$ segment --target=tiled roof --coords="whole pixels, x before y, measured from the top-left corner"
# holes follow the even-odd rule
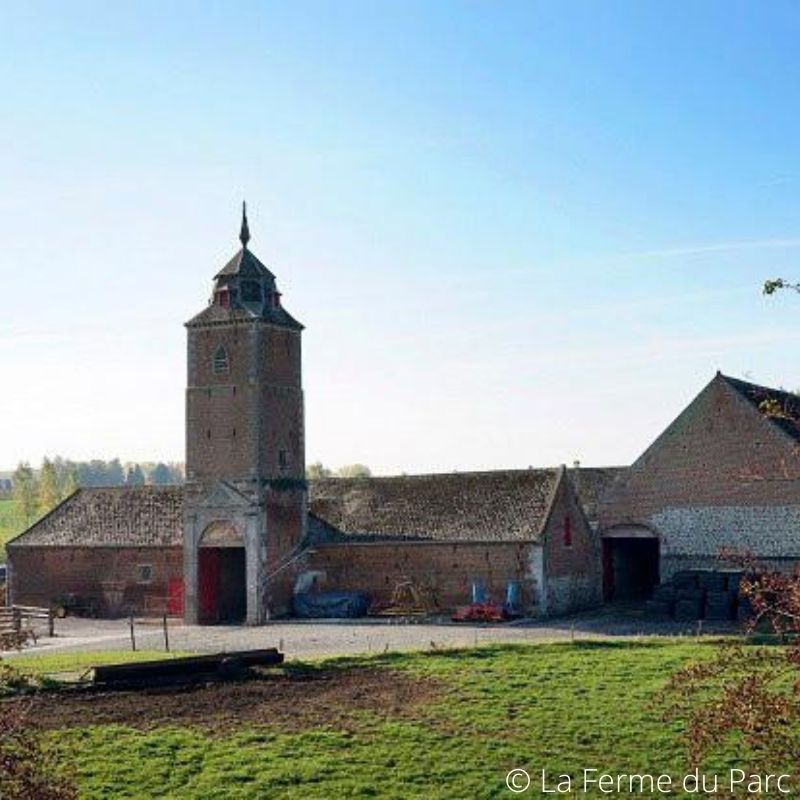
[[[740,395],[750,403],[771,423],[777,426],[796,440],[800,440],[800,396],[783,390],[770,388],[722,375],[721,378]]]
[[[596,523],[599,518],[601,505],[604,497],[616,480],[627,472],[628,467],[580,467],[578,468],[568,468],[567,474],[579,499],[585,514],[590,523]]]
[[[139,486],[124,487],[81,488],[25,532],[9,543],[10,547],[25,546],[182,546],[183,486]]]
[[[555,468],[484,472],[473,472],[393,477],[313,480],[309,482],[310,527],[323,526],[327,534],[343,540],[395,539],[445,541],[538,541],[561,470]],[[82,488],[11,542],[9,546],[180,546],[182,542],[183,486],[143,486]],[[621,470],[617,468],[583,468],[567,471],[590,520],[594,520],[602,493]]]
[[[309,511],[343,539],[388,539],[452,541],[536,541],[540,536],[560,473],[560,469],[531,469],[525,470],[421,475],[393,477],[313,480],[309,485]]]

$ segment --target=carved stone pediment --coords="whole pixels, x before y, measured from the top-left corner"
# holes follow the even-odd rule
[[[233,523],[223,520],[219,520],[209,524],[203,532],[201,537],[200,544],[201,547],[243,547],[244,543],[243,539],[236,527]]]
[[[205,496],[198,500],[195,504],[196,507],[202,509],[229,509],[233,508],[242,510],[251,508],[254,504],[246,497],[229,484],[223,481],[218,481],[211,488]]]

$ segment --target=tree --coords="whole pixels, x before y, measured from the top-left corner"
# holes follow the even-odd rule
[[[763,286],[763,293],[766,295],[772,295],[777,291],[783,289],[789,289],[800,293],[800,283],[792,283],[781,278],[766,280]]]
[[[342,466],[337,471],[337,477],[346,478],[366,478],[371,477],[371,471],[368,466],[356,463],[356,464]]]
[[[665,704],[664,721],[681,720],[685,723],[689,757],[692,767],[700,767],[706,757],[733,743],[740,743],[746,750],[748,772],[754,773],[785,772],[800,759],[800,639],[795,637],[788,646],[756,646],[738,643],[720,648],[712,658],[679,670],[658,697]],[[740,588],[741,601],[753,610],[745,628],[749,634],[765,626],[779,636],[780,641],[785,645],[787,633],[800,629],[800,566],[791,574],[770,571],[746,554],[723,553],[724,561],[737,563],[746,572]],[[791,777],[795,797],[800,787],[800,776]]]
[[[58,483],[58,477],[54,463],[45,457],[42,463],[39,476],[38,498],[39,502],[39,510],[41,514],[46,514],[56,506],[61,498]]]
[[[332,475],[332,471],[323,465],[322,462],[318,461],[306,467],[306,477],[309,479],[313,479],[330,478]]]
[[[172,476],[169,467],[163,463],[159,462],[152,471],[149,477],[151,484],[158,485],[166,485],[172,483]]]
[[[77,469],[75,465],[70,464],[65,470],[61,479],[60,492],[61,500],[65,499],[74,493],[79,488],[78,473]]]
[[[106,485],[113,486],[120,486],[125,484],[125,472],[119,459],[117,457],[108,463],[106,470]]]
[[[26,525],[30,525],[36,517],[39,504],[37,480],[33,470],[27,462],[21,462],[17,467],[13,476],[13,492],[14,498],[18,503],[23,520]]]
[[[125,480],[125,484],[129,486],[137,486],[144,485],[145,481],[145,476],[139,464],[135,464],[128,467],[128,468]]]

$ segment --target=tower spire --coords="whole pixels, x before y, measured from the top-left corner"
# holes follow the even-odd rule
[[[243,200],[242,207],[242,220],[240,233],[239,237],[243,247],[246,248],[250,239],[250,235],[246,211],[246,204]]]

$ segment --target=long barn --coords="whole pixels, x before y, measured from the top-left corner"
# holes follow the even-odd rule
[[[180,614],[190,624],[240,620],[254,625],[291,612],[293,588],[311,575],[318,589],[367,592],[377,603],[387,603],[396,584],[409,579],[427,587],[445,610],[469,601],[474,586],[501,602],[513,586],[526,615],[558,614],[600,604],[604,600],[646,597],[659,581],[689,567],[713,567],[721,549],[749,550],[784,570],[800,561],[800,399],[791,394],[718,374],[630,468],[557,468],[306,482],[301,324],[286,310],[273,273],[250,251],[247,218],[243,215],[239,250],[215,276],[209,305],[187,323],[186,483],[181,487],[82,488],[8,545],[11,601],[35,606],[75,602],[107,615],[154,612]]]

